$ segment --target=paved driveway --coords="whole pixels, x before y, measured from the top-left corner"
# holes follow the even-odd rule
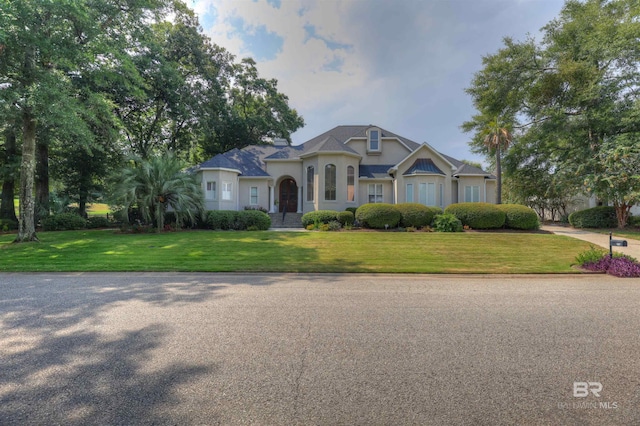
[[[601,275],[565,276],[277,275],[157,274],[0,274],[0,424],[102,424],[283,424],[435,424],[640,424],[640,280],[615,278]]]

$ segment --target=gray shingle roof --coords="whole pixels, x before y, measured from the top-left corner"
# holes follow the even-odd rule
[[[444,154],[441,154],[457,168],[454,172],[452,176],[476,175],[475,176],[481,175],[488,178],[495,179],[496,177],[490,173],[486,172],[483,170],[474,166],[470,165]]]
[[[341,125],[313,138],[302,144],[305,148],[305,152],[311,152],[317,144],[320,144],[328,138],[331,137],[343,144],[348,140],[352,138],[367,138],[366,131],[372,127],[376,127],[380,129],[382,137],[394,137],[399,139],[413,151],[418,148],[420,144],[382,128],[372,125]]]
[[[435,174],[446,175],[434,163],[432,159],[428,158],[418,158],[413,164],[403,175],[422,174],[422,173],[431,174]]]
[[[265,170],[264,158],[275,153],[279,150],[286,149],[290,147],[277,147],[269,145],[253,145],[240,149],[234,149],[225,153],[219,154],[204,162],[198,166],[199,169],[216,168],[225,168],[239,170],[242,176],[266,177],[270,175]]]

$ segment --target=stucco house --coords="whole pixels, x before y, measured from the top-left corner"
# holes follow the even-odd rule
[[[374,125],[340,125],[300,145],[290,146],[284,140],[277,140],[271,145],[255,145],[219,154],[197,166],[195,172],[205,196],[207,210],[242,210],[247,207],[267,209],[270,213],[285,212],[305,213],[316,210],[335,210],[340,211],[367,203],[394,203],[415,202],[443,208],[456,202],[495,202],[496,176],[437,151],[427,143],[418,143]]]

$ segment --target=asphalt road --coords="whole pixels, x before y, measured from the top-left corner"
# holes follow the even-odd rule
[[[561,276],[282,275],[146,274],[0,274],[0,425],[218,424],[311,425],[395,425],[640,424],[640,280],[597,275]]]

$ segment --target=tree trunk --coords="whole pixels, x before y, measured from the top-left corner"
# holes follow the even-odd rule
[[[35,221],[37,223],[42,219],[48,216],[50,212],[49,176],[49,157],[48,144],[40,142],[36,144],[36,180],[35,184],[36,190],[36,195],[35,210],[36,214]]]
[[[15,205],[14,201],[15,193],[15,176],[11,166],[15,160],[17,154],[16,137],[14,129],[12,127],[8,127],[5,136],[5,169],[7,170],[1,178],[3,182],[2,189],[2,195],[0,201],[0,219],[8,220],[17,223],[18,221],[15,211]]]
[[[614,203],[618,224],[618,228],[621,229],[625,228],[628,220],[630,210],[632,206],[625,203],[617,204],[619,203]]]
[[[501,155],[500,144],[498,144],[496,148],[496,169],[497,177],[496,200],[496,204],[502,204],[502,189],[501,166]]]
[[[38,241],[35,230],[35,212],[34,193],[36,141],[36,122],[29,108],[25,107],[22,114],[23,136],[22,158],[20,180],[19,230],[15,242],[21,242]]]

